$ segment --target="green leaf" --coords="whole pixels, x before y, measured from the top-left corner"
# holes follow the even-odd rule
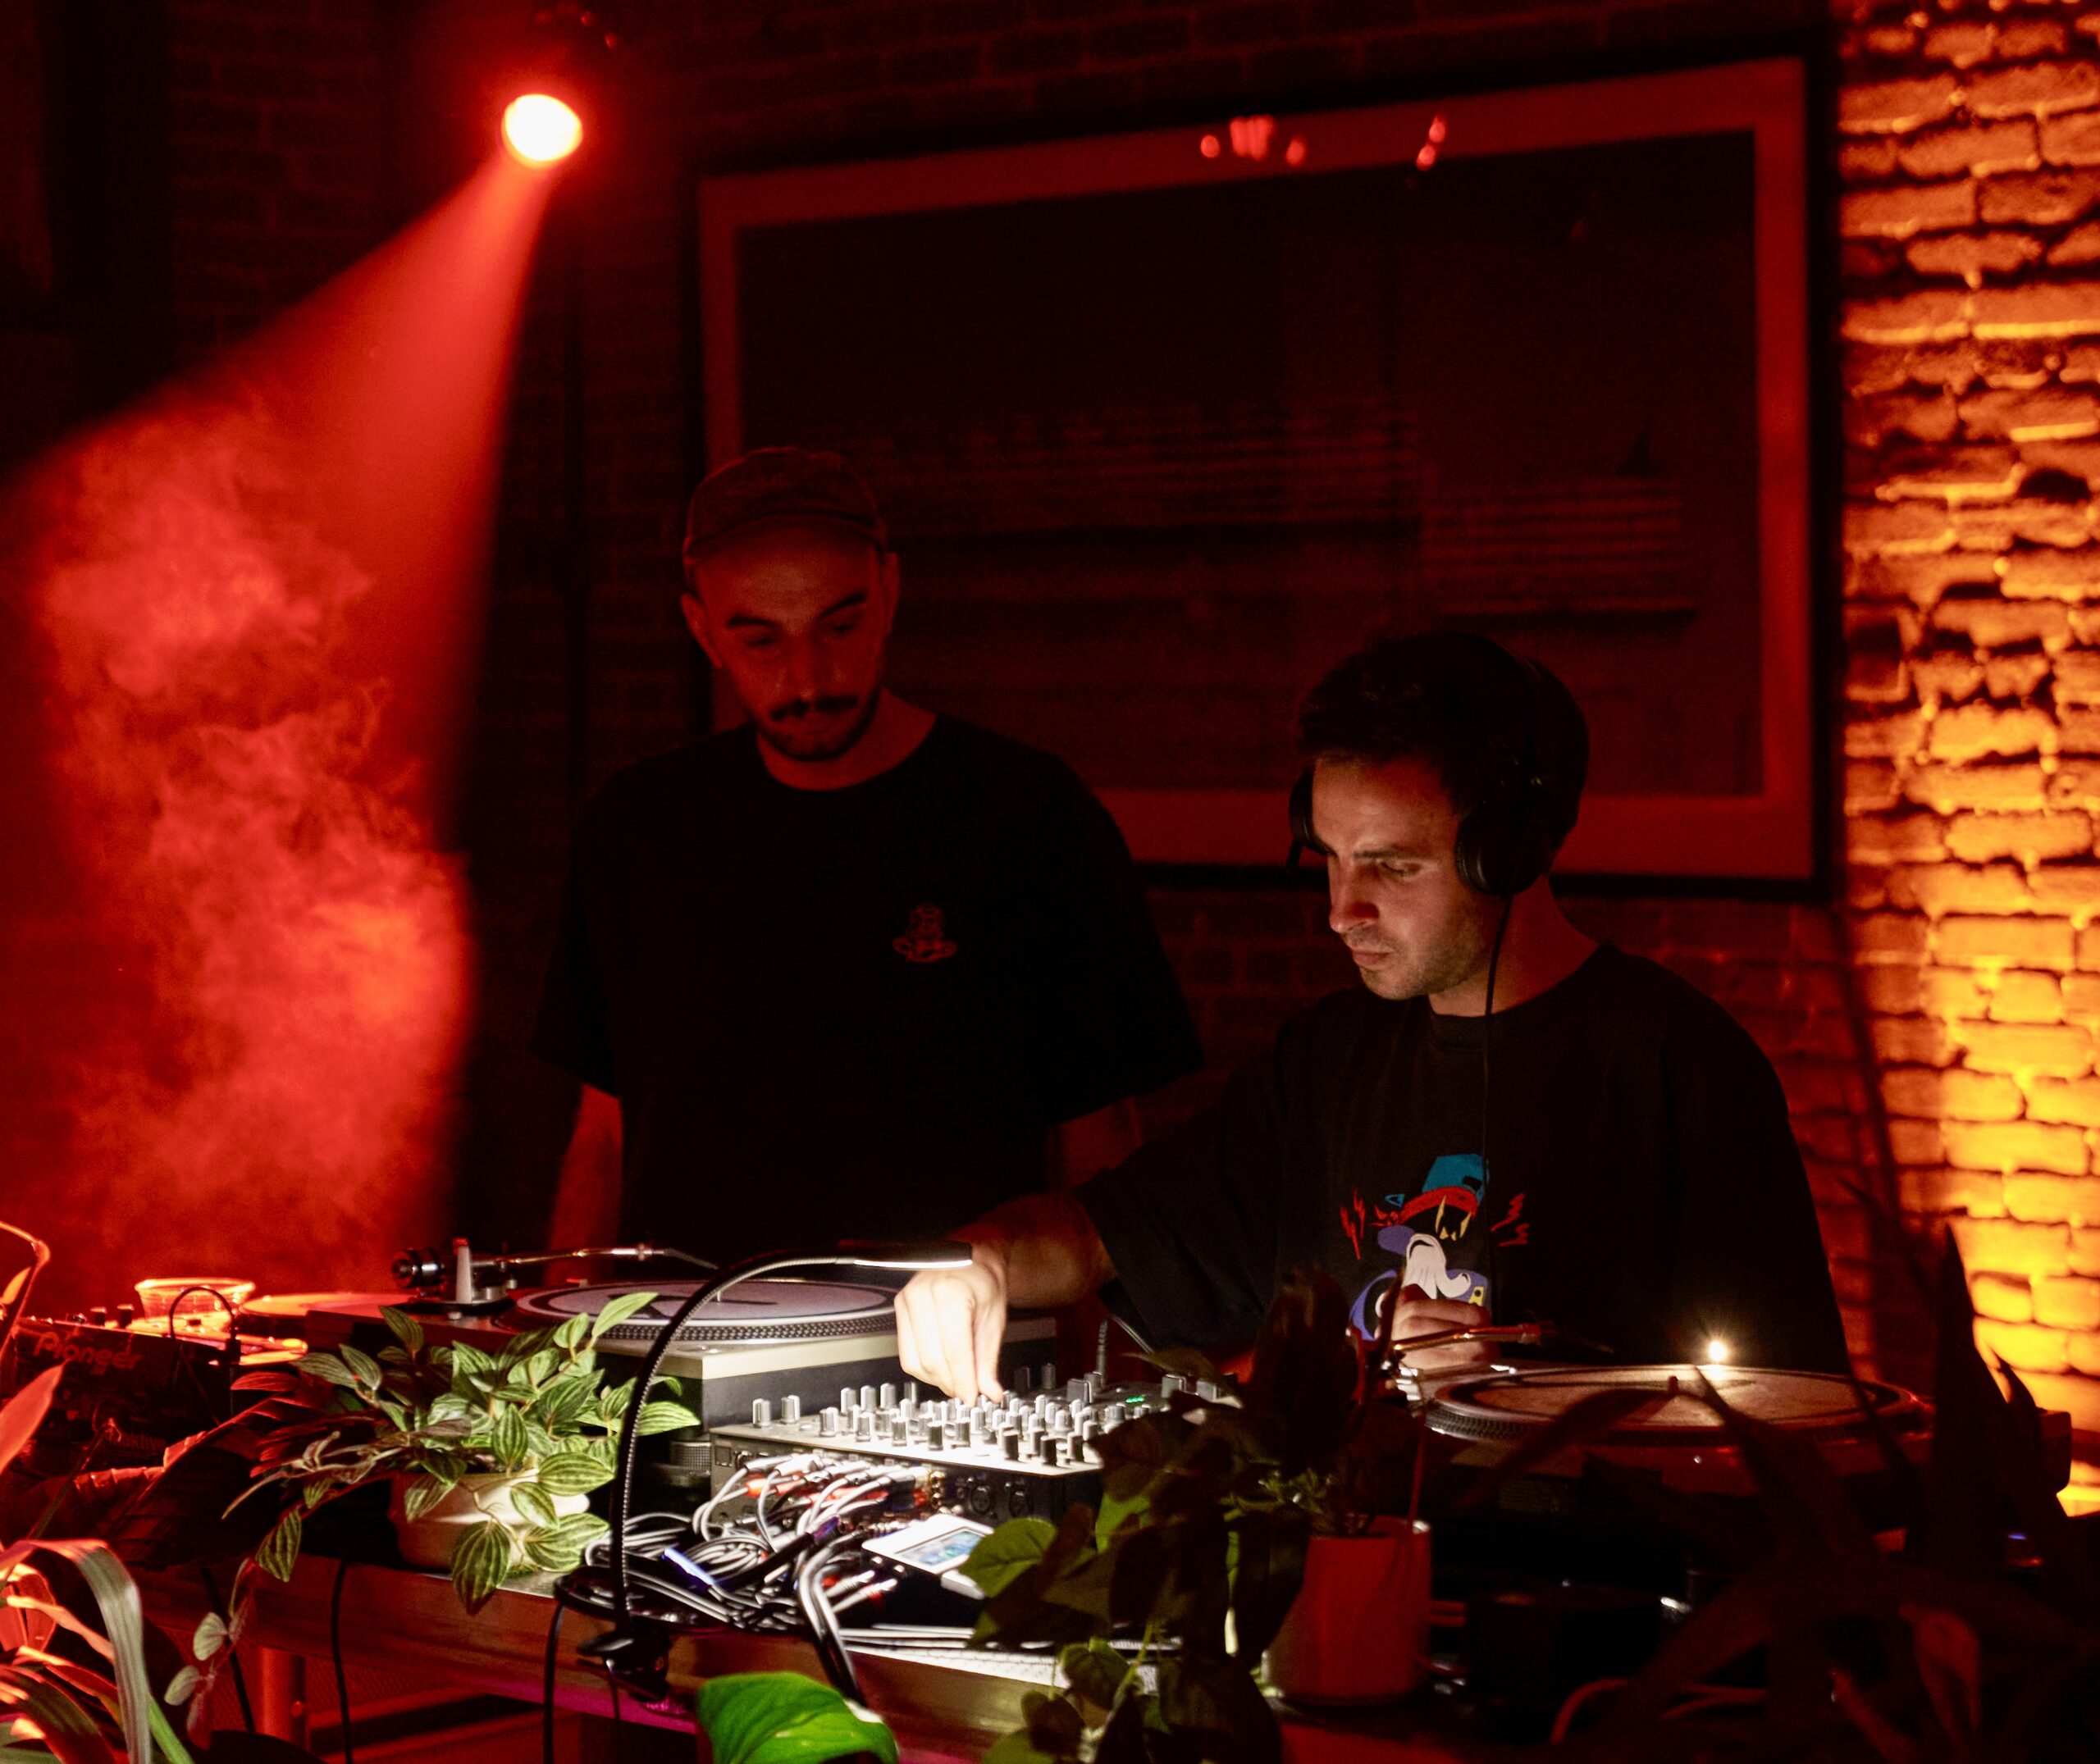
[[[642,1438],[698,1424],[699,1416],[682,1403],[660,1400],[645,1403],[634,1423]]]
[[[562,1517],[541,1535],[543,1540],[555,1547],[582,1548],[606,1535],[611,1529],[605,1520],[594,1514],[585,1512]]]
[[[984,1753],[983,1764],[1054,1764],[1053,1758],[1036,1748],[1026,1728],[1006,1734]]]
[[[543,1462],[536,1477],[540,1486],[550,1494],[558,1496],[587,1493],[610,1482],[614,1473],[583,1452],[565,1452]]]
[[[559,1381],[543,1392],[534,1405],[534,1411],[549,1428],[559,1432],[572,1429],[578,1420],[593,1407],[596,1394],[589,1378],[571,1376]]]
[[[963,1565],[962,1571],[989,1598],[994,1598],[1019,1576],[1041,1562],[1057,1531],[1047,1520],[1031,1517],[1010,1520],[979,1541]]]
[[[468,1373],[484,1373],[492,1369],[495,1363],[491,1356],[465,1342],[452,1343],[451,1365],[454,1376]]]
[[[381,1386],[385,1374],[382,1368],[371,1356],[354,1346],[346,1343],[339,1351],[340,1357],[355,1378],[358,1387],[364,1391],[377,1391]]]
[[[422,1328],[417,1318],[399,1306],[381,1307],[381,1315],[383,1321],[403,1347],[413,1353],[420,1351],[424,1344],[425,1338]]]
[[[519,1514],[537,1527],[552,1527],[558,1518],[553,1498],[540,1484],[535,1481],[521,1481],[512,1487],[510,1492],[513,1504]]]
[[[505,1406],[496,1415],[491,1433],[491,1448],[500,1463],[506,1468],[515,1467],[523,1462],[530,1447],[524,1415],[518,1408]]]
[[[1027,1739],[1036,1749],[1057,1760],[1075,1759],[1084,1733],[1084,1723],[1078,1710],[1066,1697],[1032,1691],[1024,1696]]]
[[[306,1374],[331,1384],[353,1390],[357,1388],[358,1380],[341,1359],[331,1353],[322,1351],[308,1354],[298,1363],[299,1369]]]
[[[257,1566],[281,1581],[288,1581],[301,1547],[303,1538],[303,1512],[296,1506],[286,1511],[253,1553]]]
[[[186,1702],[202,1682],[203,1675],[199,1666],[191,1663],[182,1667],[170,1682],[163,1695],[166,1702],[178,1706]]]
[[[404,1511],[408,1520],[413,1522],[422,1518],[456,1486],[456,1479],[432,1474],[424,1474],[409,1480],[404,1492]]]
[[[616,1420],[623,1415],[631,1406],[635,1388],[632,1381],[610,1386],[600,1392],[598,1399],[599,1413],[609,1422]]]
[[[450,1563],[452,1583],[469,1613],[477,1612],[512,1571],[514,1547],[503,1526],[491,1520],[468,1529],[455,1543]]]
[[[526,1363],[525,1370],[531,1384],[536,1388],[544,1386],[553,1377],[562,1365],[561,1356],[550,1348],[533,1355]]]
[[[1125,1657],[1105,1641],[1096,1639],[1066,1648],[1060,1657],[1060,1666],[1075,1697],[1082,1703],[1101,1712],[1104,1718],[1133,1669]]]
[[[227,1636],[227,1628],[225,1620],[215,1611],[208,1612],[199,1622],[193,1636],[191,1651],[196,1660],[201,1661],[208,1659],[224,1644]]]
[[[536,1534],[527,1539],[524,1547],[526,1557],[533,1566],[546,1572],[559,1575],[571,1572],[580,1565],[582,1555],[581,1548],[549,1543],[544,1534]]]
[[[843,1698],[836,1689],[794,1672],[731,1674],[710,1680],[701,1688],[695,1707],[699,1724],[708,1735],[714,1764],[812,1764],[869,1753],[885,1764],[897,1764],[897,1743],[887,1725]]]
[[[589,1340],[594,1345],[610,1329],[655,1302],[658,1295],[653,1292],[626,1293],[604,1306],[591,1321]]]
[[[469,1420],[479,1413],[477,1408],[464,1397],[448,1392],[434,1397],[427,1412],[427,1420],[432,1423],[450,1420]]]
[[[587,1314],[578,1313],[557,1327],[554,1332],[554,1342],[557,1347],[572,1352],[584,1342],[591,1320]]]

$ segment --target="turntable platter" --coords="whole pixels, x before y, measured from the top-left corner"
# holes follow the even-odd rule
[[[1591,1443],[1650,1447],[1709,1447],[1719,1443],[1726,1421],[1705,1400],[1699,1369],[1687,1365],[1607,1368],[1566,1367],[1463,1380],[1440,1391],[1427,1402],[1428,1422],[1437,1431],[1468,1440],[1513,1442],[1541,1431],[1584,1398],[1605,1390],[1634,1388],[1653,1396]],[[1705,1370],[1721,1401],[1742,1415],[1781,1429],[1824,1442],[1871,1438],[1860,1406],[1863,1396],[1884,1426],[1901,1434],[1924,1428],[1930,1419],[1918,1400],[1893,1386],[1865,1382],[1857,1387],[1832,1374],[1716,1365]]]
[[[870,1283],[763,1278],[746,1282],[707,1303],[678,1330],[679,1346],[815,1341],[887,1331],[892,1328],[892,1292]],[[605,1332],[605,1345],[645,1347],[654,1340],[673,1313],[696,1288],[698,1283],[671,1281],[545,1289],[519,1295],[513,1307],[513,1319],[523,1328],[559,1324],[578,1315],[596,1316],[614,1298],[647,1290],[659,1295],[652,1304]]]

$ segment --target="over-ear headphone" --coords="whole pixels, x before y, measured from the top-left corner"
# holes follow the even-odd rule
[[[1566,691],[1538,663],[1488,638],[1467,633],[1468,639],[1498,659],[1522,681],[1522,727],[1483,800],[1462,818],[1454,841],[1454,864],[1461,881],[1474,891],[1505,900],[1522,892],[1545,875],[1559,844],[1573,820],[1574,803],[1565,802],[1567,766],[1558,729],[1563,719],[1550,713],[1550,704]],[[1321,850],[1312,823],[1313,768],[1308,765],[1293,783],[1289,798],[1292,865],[1302,850]]]

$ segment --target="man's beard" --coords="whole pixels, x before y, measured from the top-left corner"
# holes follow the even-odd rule
[[[1359,975],[1367,989],[1383,999],[1399,1001],[1445,994],[1459,987],[1478,971],[1488,955],[1493,933],[1492,914],[1484,914],[1464,917],[1455,923],[1450,933],[1431,950],[1400,950],[1375,941],[1369,947],[1387,952],[1386,959],[1375,968],[1362,969]]]
[[[838,759],[852,749],[867,732],[880,701],[879,686],[861,700],[834,696],[797,700],[752,719],[758,736],[783,757],[800,762],[820,762]],[[855,713],[846,724],[810,726],[814,721],[848,712]]]

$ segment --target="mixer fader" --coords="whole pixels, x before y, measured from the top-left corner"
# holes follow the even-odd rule
[[[1218,1392],[1170,1374],[1156,1383],[1109,1384],[1098,1373],[1061,1382],[1048,1364],[1034,1377],[1022,1372],[1000,1400],[973,1402],[921,1394],[914,1383],[841,1388],[838,1402],[815,1411],[793,1396],[753,1401],[750,1424],[714,1424],[710,1430],[716,1480],[751,1459],[806,1452],[827,1452],[924,1465],[937,1475],[934,1502],[985,1518],[1056,1516],[1074,1502],[1095,1498],[1102,1436],[1137,1415],[1165,1410],[1177,1391],[1195,1388],[1198,1395],[1215,1401]]]

